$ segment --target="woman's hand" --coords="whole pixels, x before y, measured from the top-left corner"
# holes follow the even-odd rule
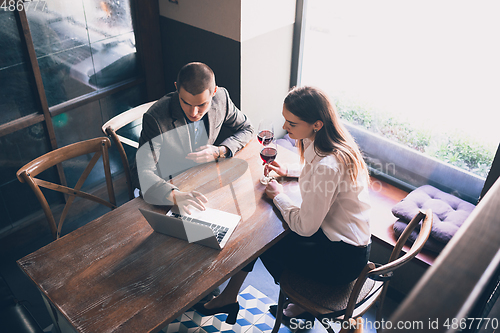
[[[274,199],[274,197],[281,193],[283,193],[283,186],[273,179],[273,180],[270,181],[266,187],[265,192],[269,198]]]
[[[280,176],[286,176],[287,174],[287,168],[280,165],[278,162],[274,161],[269,164],[265,165],[264,174],[266,176],[268,175],[270,171],[274,171],[275,172]]]
[[[208,199],[201,193],[197,191],[185,192],[179,191],[174,189],[172,192],[174,204],[178,206],[180,212],[184,211],[188,214],[192,214],[188,207],[190,205],[197,209],[201,211],[205,210],[204,203],[208,203]]]

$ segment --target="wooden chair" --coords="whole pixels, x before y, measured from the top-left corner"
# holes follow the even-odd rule
[[[41,205],[49,224],[54,239],[59,239],[63,223],[75,198],[79,197],[93,201],[106,206],[112,209],[116,208],[116,204],[115,195],[112,183],[109,160],[108,150],[111,144],[110,140],[105,137],[100,137],[76,143],[54,150],[39,157],[25,165],[17,171],[16,175],[20,182],[28,184],[34,192]],[[91,153],[95,153],[75,185],[75,188],[71,188],[36,178],[37,175],[51,167],[68,160]],[[86,179],[101,156],[102,157],[107,188],[109,198],[109,202],[94,195],[84,192],[80,190]],[[67,199],[58,223],[56,224],[52,211],[40,187],[60,192],[69,196]]]
[[[137,149],[139,147],[139,143],[117,134],[116,132],[123,127],[141,118],[156,101],[152,101],[138,106],[122,113],[114,117],[105,123],[102,127],[102,131],[112,139],[118,150],[122,161],[125,173],[130,200],[134,198],[134,189],[132,185],[131,177],[128,159],[123,146],[122,143],[126,144]]]
[[[349,332],[362,332],[362,327],[354,325],[365,312],[379,300],[380,304],[377,313],[377,320],[381,319],[381,309],[391,276],[393,271],[407,263],[421,251],[431,232],[433,215],[430,209],[425,212],[419,212],[410,222],[397,242],[393,250],[388,263],[384,265],[377,265],[371,262],[367,264],[356,280],[346,285],[332,287],[318,283],[286,270],[280,278],[280,292],[275,324],[272,332],[276,333],[280,327],[285,302],[297,304],[311,314],[322,323],[334,321],[342,323],[340,333]],[[418,237],[406,254],[399,258],[402,249],[410,234],[423,219]],[[333,329],[328,324],[327,331],[333,333]]]

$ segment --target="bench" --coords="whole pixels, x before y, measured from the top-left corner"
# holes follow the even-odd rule
[[[372,176],[371,179],[370,189],[369,189],[372,207],[371,217],[371,221],[370,225],[372,234],[372,241],[378,243],[391,250],[395,245],[397,240],[393,230],[393,224],[397,219],[391,212],[393,206],[395,205],[408,195],[408,192],[400,189],[382,180]],[[437,255],[436,253],[423,249],[414,260],[426,268],[432,265]],[[404,252],[410,248],[406,246],[403,249]]]

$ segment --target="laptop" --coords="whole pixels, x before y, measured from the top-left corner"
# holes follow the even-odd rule
[[[139,208],[141,212],[155,232],[157,232],[180,239],[186,240],[190,243],[194,243],[220,250],[224,247],[236,227],[241,220],[241,216],[214,209],[208,208],[203,212],[193,208],[189,208],[192,212],[190,215],[180,212],[175,205],[167,214],[163,214],[150,211]]]

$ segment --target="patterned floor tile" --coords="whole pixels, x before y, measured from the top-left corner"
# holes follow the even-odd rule
[[[163,329],[162,331],[166,333],[193,333],[199,329],[199,325],[198,325],[190,318],[185,314],[183,314],[178,318],[176,319]]]
[[[249,286],[239,293],[238,299],[240,306],[240,310],[238,316],[237,321],[234,325],[230,325],[225,322],[227,314],[219,314],[212,316],[204,316],[193,309],[190,309],[181,316],[165,327],[162,331],[166,333],[264,333],[270,333],[275,320],[268,312],[269,306],[276,303],[253,286]],[[291,333],[289,329],[282,325],[281,333]]]
[[[264,333],[270,333],[272,330],[275,322],[275,318],[268,312],[267,312],[260,318],[254,323],[254,326]],[[288,333],[292,332],[289,328],[281,324],[281,326],[279,332],[282,333]]]
[[[264,314],[268,312],[269,306],[275,303],[274,301],[269,298],[264,294],[250,285],[241,292],[238,298],[239,303],[241,308],[240,313],[244,318],[253,323],[259,320]]]

